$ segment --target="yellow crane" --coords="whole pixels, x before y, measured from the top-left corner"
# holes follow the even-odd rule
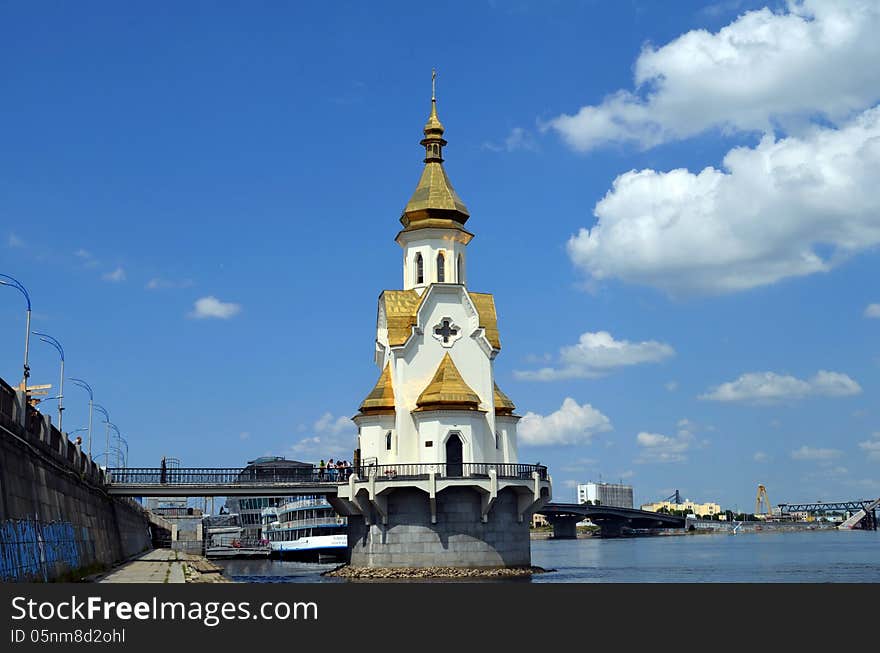
[[[766,508],[766,515],[769,516],[772,514],[771,504],[767,493],[766,488],[763,484],[758,484],[755,507],[755,516],[762,514],[762,500]]]

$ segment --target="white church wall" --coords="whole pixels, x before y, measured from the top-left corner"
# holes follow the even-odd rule
[[[445,283],[464,283],[464,280],[459,280],[457,266],[458,256],[462,259],[462,276],[464,276],[466,261],[465,248],[469,236],[465,238],[461,232],[453,229],[422,229],[417,231],[401,233],[398,240],[404,248],[404,268],[403,275],[404,289],[424,289],[429,285],[438,281],[437,266],[437,254],[443,251],[445,259]],[[419,253],[423,257],[424,275],[422,283],[417,283],[416,268],[416,258]]]
[[[373,458],[377,459],[378,464],[383,464],[397,462],[397,457],[399,441],[395,427],[395,415],[374,415],[372,416],[359,416],[355,420],[359,430],[358,440],[361,451],[361,460],[367,460]],[[389,431],[392,435],[392,448],[389,452],[386,448],[386,435]]]

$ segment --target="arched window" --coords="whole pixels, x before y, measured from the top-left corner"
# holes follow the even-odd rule
[[[497,430],[495,433],[495,446],[496,450],[501,448],[500,447],[501,437],[499,432]]]
[[[386,450],[390,451],[392,447],[392,432],[390,431],[389,430],[386,434],[385,438],[386,442]]]
[[[444,255],[441,251],[437,256],[437,280],[439,284],[445,282],[445,259]]]
[[[456,281],[457,283],[462,284],[464,283],[463,274],[463,259],[460,253],[457,258]]]
[[[416,284],[424,284],[424,265],[422,255],[419,253],[417,253],[415,261]]]

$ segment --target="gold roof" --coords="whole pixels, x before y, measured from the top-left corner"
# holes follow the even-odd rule
[[[431,111],[424,129],[424,138],[420,142],[426,149],[425,167],[415,190],[404,210],[400,220],[407,232],[428,226],[461,227],[469,217],[468,209],[455,191],[443,167],[442,149],[447,143],[443,138],[444,128],[437,115],[436,98],[432,97]],[[423,222],[432,218],[436,224],[428,225]],[[446,224],[437,224],[436,220],[443,220]]]
[[[446,409],[479,410],[480,398],[464,381],[448,352],[443,358],[432,380],[419,397],[417,401],[417,410],[421,411]]]
[[[430,217],[449,219],[464,225],[469,216],[469,211],[454,189],[441,162],[437,161],[428,161],[425,165],[416,189],[405,207],[401,222],[408,228],[411,224]]]
[[[496,383],[494,386],[494,403],[496,415],[511,415],[515,409],[515,405],[506,394],[502,392]]]
[[[415,290],[387,290],[382,293],[388,334],[388,339],[390,346],[399,346],[405,344],[411,334],[412,327],[416,325],[417,311],[422,299]]]
[[[421,296],[414,290],[387,290],[382,293],[381,298],[384,304],[389,346],[400,346],[406,343],[412,332],[412,327],[416,326],[418,309],[425,294]],[[467,291],[478,313],[479,326],[484,329],[486,337],[492,347],[497,350],[501,350],[501,345],[493,294],[479,293]]]
[[[366,414],[394,413],[395,408],[394,395],[390,368],[390,364],[387,364],[375,386],[369,394],[363,401],[360,407],[360,412]]]
[[[468,293],[478,312],[480,325],[485,331],[486,338],[494,349],[501,350],[500,336],[497,323],[497,317],[493,295],[485,293],[477,293],[468,291]]]

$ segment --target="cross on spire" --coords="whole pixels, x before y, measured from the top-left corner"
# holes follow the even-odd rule
[[[458,329],[451,326],[449,320],[443,320],[440,326],[436,327],[434,330],[435,335],[442,338],[444,344],[448,343],[450,338],[458,334]]]
[[[432,69],[432,101],[436,100],[435,88],[435,84],[436,76],[437,76],[436,69]]]

